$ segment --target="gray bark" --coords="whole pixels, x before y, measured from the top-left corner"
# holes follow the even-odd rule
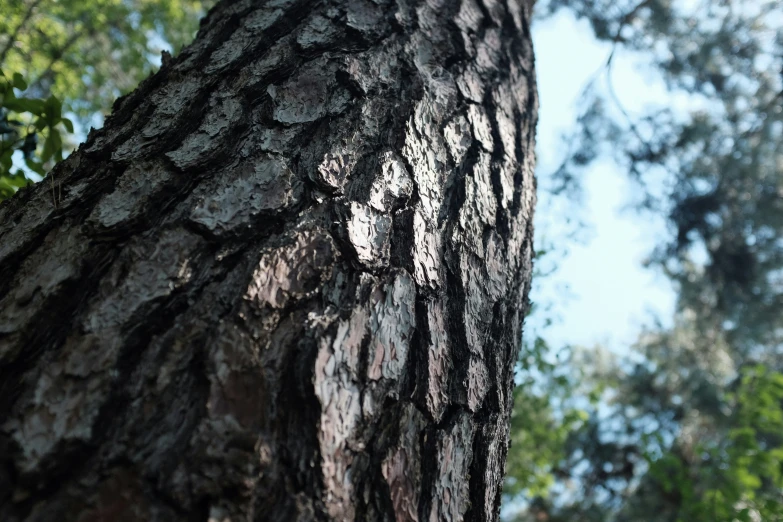
[[[531,275],[534,143],[537,103],[527,8],[516,0],[347,0],[339,1],[222,1],[204,21],[196,41],[128,96],[118,101],[108,122],[44,181],[0,205],[0,520],[421,521],[496,520],[507,449],[512,380]]]

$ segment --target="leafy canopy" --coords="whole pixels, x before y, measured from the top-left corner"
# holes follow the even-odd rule
[[[13,154],[17,151],[21,152],[26,166],[32,171],[42,176],[46,173],[44,167],[49,161],[61,161],[63,157],[63,146],[60,128],[70,133],[74,132],[73,123],[67,118],[62,118],[62,103],[54,96],[42,99],[17,97],[16,91],[26,91],[27,85],[21,74],[15,73],[9,78],[0,70],[0,199],[10,197],[17,190],[30,182],[24,171],[13,166]],[[40,135],[44,144],[42,150],[37,152]]]
[[[162,50],[178,50],[193,38],[199,19],[208,3],[199,0],[11,0],[0,0],[0,62],[2,98],[0,105],[0,199],[7,197],[30,180],[36,180],[80,140],[91,125],[99,126],[116,98],[128,92],[157,67]],[[10,158],[18,150],[16,168]],[[19,167],[25,162],[27,170]]]

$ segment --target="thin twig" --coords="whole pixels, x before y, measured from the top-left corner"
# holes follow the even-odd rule
[[[53,202],[54,207],[57,208],[57,203],[55,189],[54,181],[54,177],[52,173],[50,171],[49,175],[51,183]]]

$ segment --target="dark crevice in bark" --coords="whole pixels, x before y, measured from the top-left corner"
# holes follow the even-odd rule
[[[353,95],[354,99],[359,100],[363,99],[366,94],[355,80],[353,80],[348,72],[344,70],[338,70],[335,76],[338,84],[344,87]]]
[[[438,473],[437,436],[437,430],[433,427],[424,430],[420,435],[420,451],[422,456],[421,463],[421,479],[423,487],[421,493],[418,513],[418,517],[420,521],[430,520],[430,513],[432,508],[434,489],[434,484],[437,478]]]
[[[459,213],[465,202],[466,197],[465,186],[465,179],[473,170],[479,159],[479,146],[475,141],[468,150],[461,164],[457,166],[449,181],[451,182],[446,186],[443,203],[439,217],[439,226],[445,225],[447,230],[446,237],[451,237],[451,233],[459,218]]]
[[[493,27],[497,26],[489,9],[487,5],[484,0],[476,0],[476,4],[480,10],[482,14],[481,23],[478,35],[480,39],[484,38],[486,30]]]
[[[411,246],[415,235],[414,231],[413,210],[412,205],[407,205],[406,208],[394,212],[393,219],[390,242],[390,266],[405,270],[410,273],[414,271],[413,262],[410,255]],[[417,325],[422,325],[427,323],[420,323],[420,318],[417,314]],[[420,293],[427,293],[426,289],[420,289]]]
[[[310,473],[302,474],[301,462],[316,463],[320,461],[316,431],[320,421],[319,416],[320,406],[311,386],[313,367],[317,352],[317,345],[314,340],[305,337],[299,341],[282,366],[280,402],[278,409],[282,415],[277,428],[280,444],[285,448],[281,462],[287,481],[295,487],[289,494],[300,490],[317,499],[317,492],[323,488],[323,484],[315,466],[306,466]],[[284,444],[288,440],[296,440],[297,444]]]
[[[504,158],[506,152],[504,148],[498,124],[497,115],[497,108],[492,105],[491,98],[491,94],[489,91],[486,96],[485,104],[489,118],[491,133],[495,147],[492,153],[491,173],[492,189],[498,201],[503,201],[504,197],[504,192],[501,177],[501,169],[506,168]],[[506,210],[499,206],[496,211],[495,219],[498,233],[501,238],[507,238],[510,234],[509,216],[507,214]]]
[[[412,400],[414,405],[431,418],[425,404],[425,399],[427,387],[427,351],[430,344],[430,336],[426,306],[427,301],[422,292],[416,296],[414,311],[417,325],[417,329],[411,341],[409,355],[404,371],[405,379],[401,388],[400,396],[405,399]]]
[[[360,154],[356,160],[349,180],[344,190],[346,201],[366,202],[369,199],[371,188],[380,167],[377,155],[378,151],[373,149]]]
[[[466,306],[466,298],[463,279],[459,275],[460,254],[453,254],[452,261],[453,265],[449,266],[446,271],[446,293],[448,297],[448,306],[446,310],[446,325],[452,344],[452,367],[450,371],[451,375],[449,380],[451,388],[450,396],[466,400],[464,387],[466,380],[470,355],[470,348],[464,327],[464,320],[462,316]]]
[[[489,336],[489,345],[490,349],[486,359],[488,370],[492,375],[505,376],[507,368],[498,366],[496,357],[493,357],[495,351],[503,350],[509,343],[510,332],[505,320],[506,315],[505,313],[509,306],[507,302],[503,300],[496,302],[493,308],[493,319],[490,327]],[[497,399],[501,394],[505,393],[505,385],[508,384],[503,380],[495,380],[491,384],[487,394],[487,398],[484,402],[481,412],[488,419],[490,415],[503,414],[505,405],[500,403]],[[507,354],[513,360],[512,367],[517,358],[517,354],[515,350],[514,353]],[[504,389],[499,390],[502,386]]]
[[[513,196],[511,205],[509,210],[512,216],[517,216],[521,209],[522,194],[518,191],[515,191]],[[525,153],[523,149],[522,137],[519,133],[515,141],[515,152],[518,157],[524,157]],[[523,173],[520,165],[516,170],[514,174],[514,186],[521,186],[523,179]],[[523,116],[520,112],[515,110],[514,115],[515,128],[522,128],[524,123]]]
[[[411,349],[411,355],[409,359],[409,369],[405,372],[411,376],[411,389],[403,396],[411,398],[415,406],[431,421],[436,421],[426,405],[426,401],[428,390],[428,351],[433,344],[432,339],[433,332],[430,331],[427,309],[427,296],[422,291],[417,297],[415,307],[417,330]]]
[[[381,39],[381,34],[373,38],[369,38],[360,31],[347,25],[344,29],[347,38],[341,42],[337,50],[348,54],[352,54],[365,51],[371,48],[374,43]]]

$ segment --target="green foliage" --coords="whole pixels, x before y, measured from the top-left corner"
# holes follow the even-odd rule
[[[28,169],[42,176],[83,137],[74,135],[74,123],[68,119],[57,120],[65,113],[81,125],[82,133],[94,125],[99,126],[116,98],[128,92],[155,69],[162,49],[176,50],[192,40],[200,17],[211,1],[188,0],[0,0],[0,70],[4,71],[2,126],[3,153],[0,174],[0,201],[33,179],[9,161],[14,150],[38,152],[24,155]],[[7,85],[13,85],[19,96]],[[36,142],[43,144],[40,152]]]
[[[771,371],[761,364],[746,369],[738,380],[736,390],[725,394],[725,403],[733,411],[726,421],[728,428],[720,437],[696,443],[690,451],[680,445],[661,456],[648,458],[650,479],[658,483],[664,496],[676,495],[679,500],[676,519],[680,521],[709,522],[717,520],[779,520],[783,518],[783,412],[783,374]]]
[[[573,377],[564,373],[567,351],[562,351],[556,363],[548,360],[552,350],[541,336],[531,342],[525,342],[521,353],[518,373],[520,381],[514,390],[514,407],[510,425],[511,448],[508,455],[506,484],[503,493],[512,497],[523,493],[527,497],[546,497],[557,477],[566,472],[560,467],[566,457],[566,441],[570,433],[575,430],[587,419],[587,412],[569,403],[574,391]]]
[[[22,73],[29,81],[30,94],[35,97],[47,97],[50,93],[63,100],[66,112],[72,112],[86,121],[91,121],[94,113],[107,113],[118,96],[130,91],[155,68],[155,62],[163,49],[172,48],[175,52],[192,40],[200,17],[208,3],[197,0],[26,0],[0,0],[0,65],[4,70]]]
[[[60,129],[73,133],[73,124],[69,119],[62,116],[62,103],[54,95],[44,99],[18,97],[15,92],[27,90],[27,84],[21,74],[15,73],[7,75],[0,70],[0,200],[9,197],[18,190],[31,182],[23,170],[14,167],[13,154],[19,150],[27,168],[41,176],[45,175],[46,166],[52,163],[63,159],[63,143]]]

